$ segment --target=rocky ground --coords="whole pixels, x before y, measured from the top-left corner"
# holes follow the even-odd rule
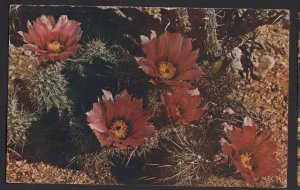
[[[260,51],[255,50],[253,56],[253,61],[257,63],[257,57],[264,55],[269,55],[274,57],[276,61],[275,65],[265,78],[261,80],[244,79],[239,82],[238,90],[231,96],[245,102],[246,106],[263,116],[262,124],[269,127],[268,128],[271,132],[272,136],[271,136],[274,141],[278,142],[278,159],[280,162],[279,175],[275,177],[267,177],[260,180],[255,184],[255,187],[282,187],[286,186],[287,180],[287,156],[288,134],[288,80],[288,31],[279,29],[279,27],[275,25],[268,26],[264,26],[260,28],[261,32],[262,32],[259,38],[265,40],[266,49],[265,51],[259,50]],[[243,182],[232,177],[228,178],[220,178],[212,177],[207,181],[207,185],[230,186],[247,186]]]
[[[7,158],[7,181],[11,183],[46,183],[69,184],[93,184],[96,182],[91,179],[83,172],[77,171],[75,170],[58,168],[41,162],[39,163],[28,163],[26,160],[20,159],[8,153]]]
[[[279,175],[274,177],[267,177],[260,180],[253,186],[258,187],[285,187],[287,174],[287,153],[288,109],[288,37],[288,30],[283,29],[277,25],[263,26],[258,29],[262,32],[258,38],[264,41],[265,50],[255,50],[252,56],[252,61],[258,65],[258,60],[261,55],[269,55],[275,59],[275,65],[262,80],[255,80],[248,78],[239,78],[237,90],[228,96],[232,99],[243,102],[248,109],[262,116],[261,125],[265,126],[271,133],[272,140],[278,142],[278,159],[280,162]],[[7,182],[35,183],[63,183],[86,184],[117,184],[114,178],[109,174],[104,174],[112,177],[106,178],[96,180],[91,178],[87,174],[80,170],[61,168],[42,162],[34,163],[30,163],[13,152],[8,150],[7,163]],[[250,186],[245,184],[243,180],[239,179],[235,176],[231,177],[220,177],[212,175],[205,183],[200,186]],[[106,180],[111,178],[111,182]],[[234,107],[230,108],[234,111]]]

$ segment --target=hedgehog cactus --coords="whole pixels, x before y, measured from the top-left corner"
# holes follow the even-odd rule
[[[36,120],[37,119],[35,115],[36,114],[30,113],[19,106],[18,98],[17,97],[16,92],[14,89],[10,89],[8,100],[8,104],[7,125],[7,143],[9,146],[18,147],[23,147],[26,142],[26,135],[27,131],[32,125],[32,123],[36,121]]]
[[[11,44],[9,44],[9,76],[10,80],[20,79],[23,80],[27,80],[27,81],[31,80],[33,76],[36,71],[37,65],[38,63],[35,57],[30,50],[26,50],[22,47],[16,47]]]
[[[50,111],[52,108],[56,108],[60,111],[71,108],[72,103],[67,94],[68,88],[68,82],[65,78],[61,73],[61,68],[56,65],[48,65],[44,68],[42,67],[38,69],[32,80],[28,81],[27,87],[30,91],[29,92],[29,96],[35,106],[38,113],[42,113],[44,111]]]
[[[104,61],[107,62],[115,63],[117,60],[116,55],[105,45],[108,45],[99,38],[95,38],[90,40],[85,44],[84,49],[84,51],[82,52],[80,57],[83,61],[92,64],[95,59],[99,59]]]
[[[154,154],[158,151],[165,148],[165,143],[172,140],[172,134],[173,134],[180,130],[181,129],[173,128],[167,126],[163,128],[162,127],[159,131],[158,129],[155,134],[151,137],[146,139],[145,143],[139,146],[131,152],[130,151],[130,156],[132,157],[136,157],[145,158],[149,157]],[[128,162],[130,161],[129,159]]]
[[[168,181],[175,185],[193,185],[201,183],[205,178],[211,174],[211,160],[208,159],[207,148],[207,141],[205,136],[205,132],[201,129],[198,128],[193,131],[178,130],[175,134],[172,140],[168,141],[171,143],[167,149],[171,155],[168,160],[169,160],[171,166],[168,170],[172,174],[160,180],[162,181]]]
[[[71,145],[77,148],[76,149],[76,150],[82,152],[86,152],[92,148],[93,142],[93,134],[89,127],[85,125],[87,124],[86,123],[85,118],[77,117],[71,117],[69,123],[69,127],[68,136],[71,140]]]
[[[161,12],[161,8],[147,7],[137,7],[136,9],[140,10],[140,11],[145,13],[157,20],[161,21],[162,17]]]
[[[75,161],[83,170],[88,175],[100,184],[107,185],[107,184],[114,185],[118,184],[117,180],[111,173],[112,162],[110,160],[111,156],[108,152],[104,151],[100,151],[98,152],[90,153],[78,156]]]

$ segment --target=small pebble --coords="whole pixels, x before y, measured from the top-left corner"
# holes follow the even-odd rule
[[[233,109],[229,108],[227,108],[222,112],[225,113],[229,113],[227,114],[231,115],[235,113]]]

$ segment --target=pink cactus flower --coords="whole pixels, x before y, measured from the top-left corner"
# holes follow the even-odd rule
[[[81,38],[82,34],[81,28],[79,22],[73,20],[69,20],[65,14],[61,16],[55,24],[54,16],[47,16],[43,15],[39,17],[32,23],[29,20],[27,24],[28,33],[20,31],[19,33],[22,37],[25,43],[23,47],[33,52],[37,55],[39,62],[45,62],[49,60],[56,61],[65,59],[71,56],[74,56],[81,47],[78,43]]]
[[[157,38],[155,31],[152,31],[150,38],[142,35],[141,40],[142,48],[147,57],[137,57],[136,59],[139,66],[144,72],[154,78],[151,83],[163,83],[172,86],[191,88],[191,84],[186,81],[192,81],[197,79],[204,74],[202,70],[194,65],[198,57],[199,49],[192,51],[192,47],[191,38],[185,38],[179,33],[174,33],[166,32]]]
[[[258,178],[271,175],[276,175],[279,163],[276,158],[277,143],[269,141],[269,135],[266,131],[259,135],[256,134],[257,127],[252,121],[250,117],[245,117],[243,127],[239,128],[232,126],[226,123],[223,124],[225,132],[230,141],[230,143],[223,138],[219,141],[222,147],[223,152],[227,154],[232,161],[236,168],[246,182],[251,183],[255,183]]]
[[[200,94],[198,88],[197,88],[193,90],[189,90],[182,88],[177,88],[172,91],[174,92],[164,91],[162,92],[161,99],[167,111],[168,116],[174,120],[177,124],[182,124],[191,122],[197,120],[203,115],[204,109],[198,107],[201,103],[201,101]]]
[[[92,110],[86,113],[88,122],[90,127],[93,131],[96,136],[102,147],[105,146],[112,146],[120,148],[124,148],[131,147],[135,148],[139,145],[144,143],[146,139],[154,135],[156,128],[152,125],[147,122],[153,115],[149,112],[142,109],[143,102],[142,99],[136,99],[129,96],[126,90],[117,95],[113,99],[111,92],[103,90],[104,94],[101,99],[98,99],[98,102],[94,103]]]

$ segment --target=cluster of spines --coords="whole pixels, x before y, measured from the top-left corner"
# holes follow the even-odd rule
[[[83,62],[90,63],[90,65],[94,61],[98,59],[108,62],[115,63],[117,60],[116,56],[112,52],[107,46],[107,44],[100,39],[100,37],[92,39],[85,43],[84,47],[84,51],[81,52],[80,58]]]
[[[169,168],[172,175],[166,177],[161,180],[171,181],[176,185],[190,185],[201,184],[205,178],[211,174],[211,165],[212,161],[206,158],[207,153],[204,151],[207,150],[206,143],[205,132],[201,131],[196,131],[196,135],[201,135],[201,137],[193,138],[194,134],[190,134],[187,131],[183,133],[181,132],[176,132],[173,139],[170,141],[172,145],[168,149],[170,155],[169,159],[171,167]]]
[[[48,65],[44,67],[40,67],[37,71],[33,77],[27,84],[27,90],[28,88],[30,98],[36,109],[37,113],[49,112],[52,108],[56,108],[60,111],[66,110],[71,110],[72,103],[68,96],[68,82],[65,77],[61,72],[61,68],[55,64],[56,65]]]
[[[22,47],[15,47],[14,45],[10,44],[9,45],[9,79],[12,80],[17,80],[15,79],[30,81],[35,73],[38,63],[32,52]]]
[[[8,146],[13,147],[18,147],[23,148],[23,147],[26,143],[27,139],[26,137],[27,131],[37,119],[36,115],[33,113],[31,113],[23,108],[23,106],[19,101],[17,96],[17,92],[13,86],[11,86],[9,90],[8,103],[7,125],[7,135],[8,133],[7,139],[8,137],[7,142]]]

